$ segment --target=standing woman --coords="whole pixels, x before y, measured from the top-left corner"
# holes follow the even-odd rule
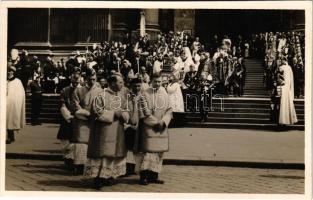
[[[282,64],[279,68],[280,73],[283,75],[283,85],[280,87],[282,88],[280,104],[279,123],[281,125],[290,125],[295,123],[298,121],[295,109],[294,102],[294,82],[293,73],[291,68],[288,64],[287,59],[288,58],[284,57],[282,59]]]
[[[179,82],[178,81],[176,77],[172,74],[171,74],[169,78],[169,83],[166,89],[169,97],[169,104],[172,109],[173,112],[184,112],[184,104],[183,97]]]
[[[6,112],[6,127],[8,135],[6,142],[6,144],[9,144],[15,141],[14,132],[18,131],[24,127],[26,123],[25,110],[25,93],[24,88],[21,81],[15,77],[16,68],[9,64],[9,66],[7,70],[7,81]]]

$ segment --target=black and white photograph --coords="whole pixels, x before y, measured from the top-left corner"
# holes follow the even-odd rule
[[[5,192],[45,191],[58,192],[108,192],[234,194],[261,194],[306,195],[311,192],[306,170],[311,170],[311,153],[305,149],[311,147],[310,116],[311,86],[312,48],[306,44],[311,41],[311,12],[312,4],[303,4],[299,7],[273,7],[269,1],[267,7],[238,8],[238,2],[225,8],[203,7],[181,7],[178,1],[176,7],[133,6],[117,7],[106,6],[90,7],[7,6],[7,27],[1,26],[7,31],[6,52],[6,80],[6,92],[5,133],[2,137],[5,141]]]

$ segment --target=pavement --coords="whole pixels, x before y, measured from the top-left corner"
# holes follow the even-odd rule
[[[146,192],[187,193],[218,193],[273,194],[304,194],[304,170],[286,169],[265,169],[229,167],[198,166],[164,165],[161,173],[160,178],[165,181],[164,185],[151,184],[144,186],[138,184],[139,175],[134,175],[127,177],[117,179],[115,185],[101,188],[100,192]],[[81,176],[73,176],[70,172],[65,170],[62,161],[36,160],[6,159],[6,170],[5,187],[6,191],[55,191],[59,192],[64,191],[81,192],[85,191],[96,192],[92,187],[92,179]]]
[[[139,175],[118,178],[115,185],[101,188],[101,192],[139,192],[190,193],[217,193],[258,194],[304,194],[305,171],[304,166],[304,132],[296,130],[281,132],[254,130],[199,128],[170,128],[170,151],[165,154],[165,159],[160,178],[165,181],[164,185],[151,184],[144,186],[138,184]],[[59,125],[53,124],[44,124],[40,126],[27,126],[16,135],[16,143],[6,145],[5,191],[66,191],[79,192],[84,191],[95,192],[99,191],[92,188],[92,179],[84,176],[75,176],[64,168],[59,142],[56,138]]]
[[[165,164],[196,165],[226,165],[252,167],[255,165],[270,165],[275,167],[286,166],[286,168],[304,168],[304,131],[294,130],[281,132],[265,130],[231,129],[209,128],[169,128],[170,142],[170,150],[165,155]],[[60,143],[56,138],[59,125],[55,124],[43,124],[40,126],[32,126],[28,125],[16,135],[16,142],[11,144],[6,145],[6,154],[7,158],[14,158],[33,159],[33,158],[53,160],[60,160],[62,157],[60,149]]]

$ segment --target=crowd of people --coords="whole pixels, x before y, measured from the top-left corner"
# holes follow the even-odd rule
[[[277,94],[277,86],[280,86],[283,82],[281,78],[281,73],[279,73],[279,68],[282,64],[282,60],[286,58],[288,63],[291,67],[294,76],[293,80],[294,86],[294,95],[298,98],[304,96],[304,76],[305,78],[304,69],[305,69],[304,64],[304,49],[305,51],[304,39],[305,39],[303,34],[299,32],[279,32],[275,33],[270,32],[268,35],[268,40],[269,42],[265,44],[266,50],[264,66],[264,79],[265,87],[269,92],[270,96]]]
[[[36,56],[29,56],[27,51],[22,50],[20,55],[17,49],[12,49],[9,61],[16,69],[16,77],[20,78],[25,90],[30,86],[32,95],[32,114],[32,125],[40,124],[37,117],[40,115],[41,93],[60,93],[62,89],[70,84],[71,75],[77,72],[81,74],[80,84],[84,86],[87,72],[90,68],[96,71],[97,78],[102,88],[107,87],[107,79],[112,73],[120,72],[127,88],[132,79],[139,78],[143,81],[145,89],[149,86],[151,76],[155,73],[163,73],[162,84],[173,97],[174,112],[200,111],[201,121],[205,121],[208,112],[212,110],[211,99],[216,94],[228,96],[244,96],[246,73],[245,58],[251,57],[264,58],[264,85],[272,99],[279,91],[280,77],[279,68],[282,64],[281,59],[287,57],[288,64],[291,65],[294,77],[294,93],[296,97],[304,96],[304,35],[299,32],[275,32],[253,34],[249,38],[244,38],[240,35],[230,38],[226,34],[222,37],[215,36],[206,43],[202,43],[199,37],[192,38],[190,34],[185,32],[158,33],[156,41],[150,41],[148,34],[138,38],[135,42],[131,41],[127,33],[121,41],[103,42],[95,45],[83,52],[77,51],[65,61],[63,58],[56,62],[49,56],[40,59]]]

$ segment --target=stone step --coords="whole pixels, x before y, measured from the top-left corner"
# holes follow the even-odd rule
[[[264,108],[252,108],[254,109],[248,108],[224,108],[222,112],[220,108],[221,107],[213,106],[214,112],[232,113],[263,113],[267,114],[270,113],[270,107]],[[296,111],[297,114],[304,114],[304,109],[302,108],[298,108]],[[187,112],[186,110],[186,115],[193,114],[195,114],[191,112]],[[198,113],[200,112],[196,112],[196,114]]]
[[[196,128],[220,128],[239,129],[249,129],[268,130],[275,130],[279,131],[280,130],[277,124],[270,123],[268,124],[259,124],[249,123],[227,123],[223,122],[219,123],[213,122],[215,123],[209,122],[203,122],[205,123],[197,122],[190,122],[185,126]],[[304,125],[291,125],[293,126],[289,126],[288,129],[293,130],[304,130]]]
[[[227,122],[228,123],[244,123],[261,124],[272,124],[272,123],[269,118],[259,119],[261,118],[234,118],[216,117],[208,117],[206,120],[206,122],[223,123]],[[186,123],[193,122],[198,122],[200,121],[200,117],[188,117],[190,116],[186,117]],[[297,122],[297,125],[304,125],[304,120],[299,120],[299,122]]]
[[[208,117],[217,118],[234,118],[238,119],[243,118],[248,119],[246,118],[253,119],[269,119],[270,117],[270,113],[238,113],[220,112],[208,112]],[[185,115],[187,116],[185,117],[189,118],[196,117],[200,118],[200,113],[189,113]],[[297,116],[299,120],[303,120],[304,118],[304,114],[301,114],[297,113]]]

